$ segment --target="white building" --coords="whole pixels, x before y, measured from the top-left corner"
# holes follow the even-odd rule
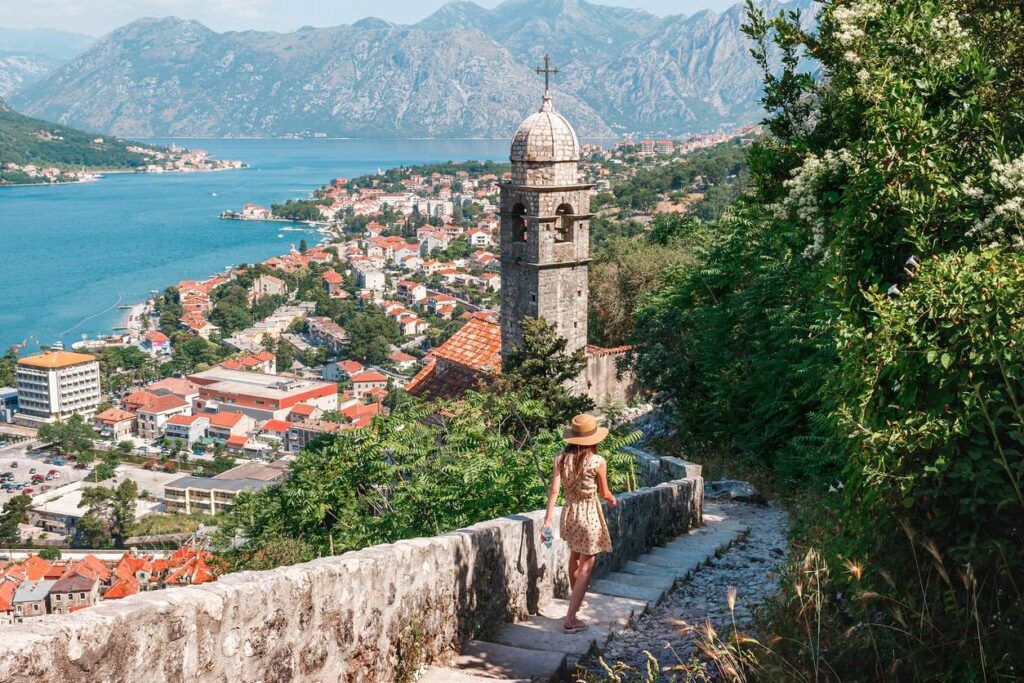
[[[47,353],[19,359],[16,368],[16,383],[19,411],[17,420],[28,426],[38,426],[43,423],[66,419],[77,413],[87,418],[95,413],[101,397],[99,363],[93,355],[61,351],[53,351]]]

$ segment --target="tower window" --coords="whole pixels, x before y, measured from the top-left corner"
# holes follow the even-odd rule
[[[527,242],[527,225],[524,217],[525,213],[525,208],[522,203],[517,203],[512,210],[512,233],[513,241],[518,242]]]
[[[574,217],[574,211],[572,206],[567,203],[562,203],[556,210],[557,221],[555,227],[555,243],[561,243],[573,241]]]

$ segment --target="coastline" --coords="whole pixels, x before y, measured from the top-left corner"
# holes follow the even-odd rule
[[[93,176],[87,178],[66,181],[31,183],[0,183],[0,188],[13,187],[28,187],[51,186],[83,184],[101,181],[105,176],[117,174],[148,175],[182,174],[195,173],[210,173],[224,171],[235,171],[249,168],[248,164],[243,163],[238,167],[230,167],[203,169],[169,170],[157,171],[141,171],[129,168],[123,169],[99,169],[87,171]]]

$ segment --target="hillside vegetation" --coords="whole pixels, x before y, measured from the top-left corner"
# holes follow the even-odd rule
[[[127,150],[132,143],[118,138],[102,136],[23,115],[16,112],[0,100],[0,166],[7,163],[95,169],[133,168],[147,164],[143,154]]]
[[[631,337],[642,382],[665,397],[678,415],[682,452],[767,468],[797,502],[796,560],[768,614],[773,638],[761,644],[735,633],[701,635],[724,675],[734,680],[1017,680],[1024,647],[1024,547],[1024,338],[1024,236],[1024,7],[1012,0],[825,0],[817,32],[808,33],[794,14],[766,16],[751,5],[746,29],[765,74],[768,137],[750,152],[752,191],[726,212],[688,260],[665,268],[657,285],[638,304]],[[786,70],[774,76],[765,55],[776,48],[785,55]],[[822,65],[820,77],[798,68],[809,53]]]

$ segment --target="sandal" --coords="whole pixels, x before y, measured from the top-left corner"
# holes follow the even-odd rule
[[[571,626],[563,622],[563,630],[567,635],[584,631],[588,629],[590,625],[578,619],[573,621]]]

